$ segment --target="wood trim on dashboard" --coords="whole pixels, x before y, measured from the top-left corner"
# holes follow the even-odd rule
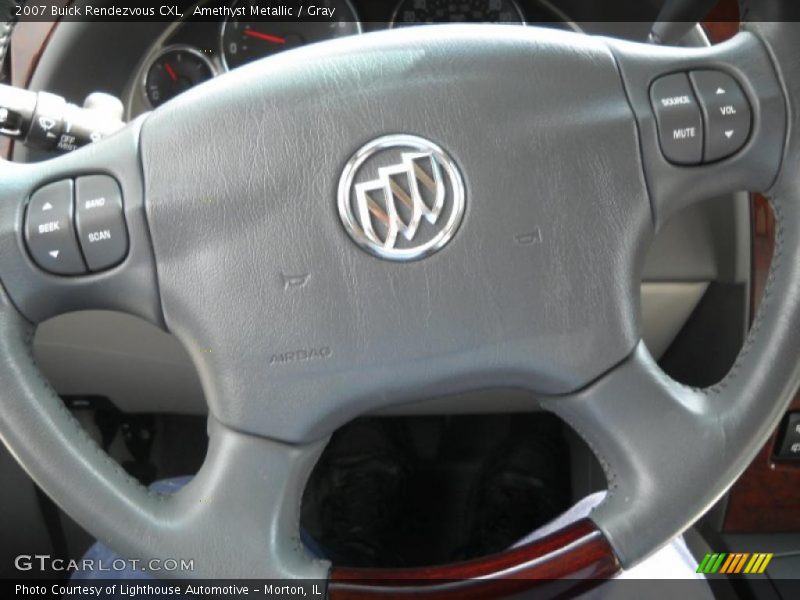
[[[703,23],[703,27],[712,43],[717,43],[731,38],[739,32],[740,28],[740,18],[738,0],[720,0],[710,12]]]
[[[590,519],[582,519],[552,534],[528,544],[483,558],[442,566],[399,569],[366,569],[338,567],[332,569],[328,589],[329,599],[334,600],[360,600],[387,599],[413,596],[427,600],[454,599],[502,598],[522,594],[535,590],[537,599],[571,597],[597,586],[620,571],[620,566],[616,556],[602,533]]]
[[[10,69],[10,84],[19,87],[28,88],[38,62],[57,23],[48,22],[24,21],[16,24],[11,36],[9,49]],[[7,138],[3,138],[0,142],[0,156],[11,159],[13,151],[13,142]]]
[[[25,87],[29,85],[38,62],[57,23],[50,22],[24,21],[17,24],[11,37],[10,53],[11,65],[11,80],[13,86]]]

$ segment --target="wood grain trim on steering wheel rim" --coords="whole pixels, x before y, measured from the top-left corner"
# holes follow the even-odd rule
[[[363,600],[413,597],[428,599],[451,599],[503,598],[536,590],[537,598],[556,598],[571,597],[595,587],[619,572],[620,566],[616,556],[603,534],[590,519],[582,519],[539,540],[492,555],[468,561],[441,566],[395,569],[368,569],[336,567],[331,570],[328,592],[330,600]]]

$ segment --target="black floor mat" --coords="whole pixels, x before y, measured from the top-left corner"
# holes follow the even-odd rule
[[[490,553],[506,547],[569,507],[570,459],[561,423],[549,414],[493,416],[425,417],[357,420],[338,431],[311,476],[303,501],[302,520],[304,529],[338,565],[382,567],[440,564]]]

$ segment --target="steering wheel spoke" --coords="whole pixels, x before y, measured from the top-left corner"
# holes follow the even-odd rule
[[[660,229],[672,215],[693,203],[741,191],[762,191],[770,188],[780,169],[787,126],[786,104],[780,80],[764,43],[755,35],[745,32],[724,43],[706,48],[692,49],[636,44],[613,40],[609,43],[617,59],[629,99],[639,126],[641,150],[656,229]]]
[[[573,396],[545,401],[544,406],[560,416],[580,434],[593,450],[606,471],[608,493],[604,501],[590,516],[605,534],[625,567],[629,567],[696,521],[719,497],[725,489],[709,485],[708,474],[722,472],[733,464],[741,465],[751,449],[731,443],[735,436],[731,428],[742,426],[730,420],[734,410],[715,394],[688,388],[672,380],[662,372],[644,345],[640,345],[628,360],[588,388]],[[737,454],[742,454],[741,460],[733,461]]]
[[[38,163],[22,164],[3,162],[3,186],[0,190],[0,277],[13,303],[28,320],[35,323],[62,313],[87,309],[117,310],[137,315],[163,327],[152,246],[145,217],[142,174],[138,156],[140,120],[111,137],[70,154]]]
[[[209,422],[209,449],[203,466],[195,477],[175,494],[163,500],[153,516],[159,521],[159,548],[169,548],[169,553],[161,551],[164,556],[194,559],[194,570],[182,575],[200,578],[206,577],[325,580],[329,564],[311,556],[300,539],[299,515],[302,493],[308,476],[324,446],[325,440],[302,446],[293,446],[233,431],[212,418]],[[130,548],[131,553],[146,558],[149,552],[150,543]]]

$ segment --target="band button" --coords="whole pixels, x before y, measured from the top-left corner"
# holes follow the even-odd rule
[[[90,271],[100,271],[111,267],[121,262],[128,252],[128,237],[124,218],[122,196],[119,186],[115,179],[106,175],[80,176],[76,181],[76,225],[81,248]]]

